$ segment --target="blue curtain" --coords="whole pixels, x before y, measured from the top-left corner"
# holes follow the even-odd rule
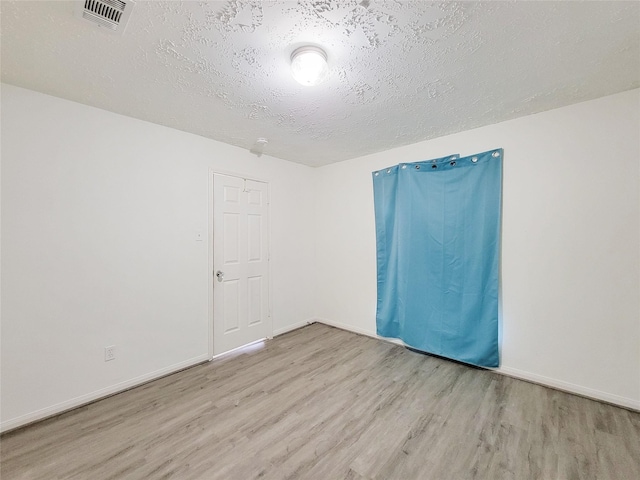
[[[497,367],[499,363],[498,340],[498,281],[502,175],[502,149],[461,158],[455,155],[422,162],[404,163],[373,173],[377,255],[377,308],[376,315],[377,333],[382,336],[402,339],[408,345],[419,350],[483,367]]]

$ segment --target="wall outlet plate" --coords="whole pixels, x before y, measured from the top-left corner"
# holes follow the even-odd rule
[[[109,346],[105,347],[104,355],[105,359],[104,357],[105,362],[110,361],[115,359],[115,345],[111,345],[113,346]]]

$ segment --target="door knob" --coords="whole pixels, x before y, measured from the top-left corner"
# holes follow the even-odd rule
[[[224,272],[218,270],[215,275],[217,278],[218,282],[222,282],[224,277]]]

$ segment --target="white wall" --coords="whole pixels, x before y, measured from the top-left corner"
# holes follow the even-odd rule
[[[371,172],[393,164],[437,157],[457,152],[467,155],[499,147],[504,147],[504,175],[502,261],[502,372],[635,408],[640,408],[640,223],[639,185],[640,173],[640,90],[636,90],[343,162],[318,169],[317,263],[318,267],[318,317],[323,321],[375,336],[376,275],[375,237]]]
[[[271,272],[273,328],[276,333],[309,320],[314,315],[314,169],[268,157],[258,158],[247,151],[204,138],[11,86],[2,84],[2,276],[1,421],[4,430],[207,358],[208,350],[208,287],[209,275],[207,242],[195,242],[195,230],[208,231],[208,169],[229,172],[269,181],[271,191]],[[104,363],[103,350],[106,345],[117,345],[117,360]]]
[[[266,156],[258,158],[240,148],[8,85],[2,85],[2,170],[1,427],[5,430],[207,358],[209,268],[207,242],[195,242],[195,230],[208,227],[208,169],[235,173],[271,182],[272,310],[276,334],[314,318],[375,336],[375,241],[371,171],[403,161],[424,159],[456,152],[467,155],[497,147],[505,147],[503,241],[502,368],[503,372],[640,409],[640,198],[640,89],[313,170]],[[117,344],[117,360],[104,363],[103,347]]]

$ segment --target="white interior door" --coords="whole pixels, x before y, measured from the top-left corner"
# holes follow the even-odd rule
[[[268,184],[226,175],[214,174],[213,197],[213,252],[214,277],[213,286],[214,356],[267,337],[270,333],[269,328],[268,229]]]

